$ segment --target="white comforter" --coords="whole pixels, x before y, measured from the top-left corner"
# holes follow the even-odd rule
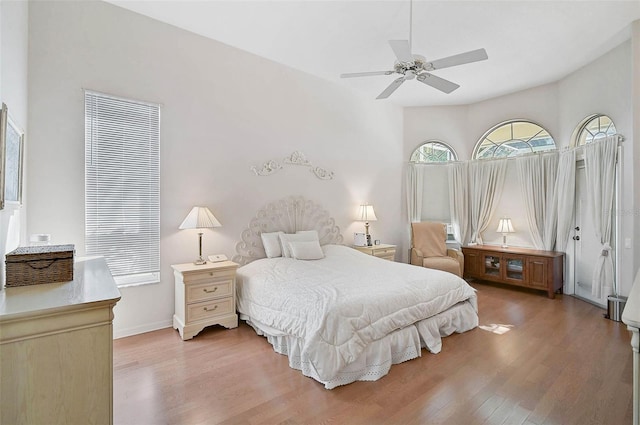
[[[345,246],[327,245],[322,248],[326,257],[321,260],[307,261],[279,258],[257,260],[238,269],[238,308],[239,312],[262,324],[286,334],[303,339],[303,354],[309,358],[318,376],[323,380],[330,380],[343,368],[355,360],[370,342],[380,339],[391,332],[432,316],[470,298],[475,304],[475,290],[459,277],[449,273],[378,259]]]

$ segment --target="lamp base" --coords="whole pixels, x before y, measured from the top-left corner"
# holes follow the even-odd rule
[[[501,247],[504,248],[508,248],[508,246],[506,242],[506,236],[507,235],[503,234],[503,242]]]
[[[198,233],[199,256],[197,260],[195,262],[194,260],[194,265],[202,265],[206,264],[206,259],[205,261],[202,255],[202,237],[203,233],[201,232]]]

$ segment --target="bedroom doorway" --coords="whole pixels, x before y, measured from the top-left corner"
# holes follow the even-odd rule
[[[589,208],[587,196],[587,184],[584,161],[576,162],[576,190],[573,240],[574,244],[574,296],[603,308],[607,306],[607,297],[605,296],[599,298],[592,296],[592,276],[595,264],[600,254],[601,248],[600,240],[595,235],[595,228]],[[616,268],[616,224],[614,219],[612,226],[612,238],[611,242],[614,265]],[[614,206],[618,197],[614,195]],[[616,192],[619,187],[616,183]]]

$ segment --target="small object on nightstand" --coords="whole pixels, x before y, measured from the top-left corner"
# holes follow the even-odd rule
[[[212,263],[214,263],[228,260],[227,256],[223,254],[217,254],[215,255],[209,255],[208,257],[208,261]]]
[[[378,244],[371,246],[353,246],[353,248],[359,251],[369,255],[388,260],[395,261],[396,245],[386,244]]]
[[[357,246],[367,246],[367,241],[365,233],[354,233],[354,245]]]
[[[187,340],[192,338],[207,326],[218,324],[228,328],[234,328],[238,326],[238,317],[235,310],[236,302],[235,280],[238,264],[231,261],[221,261],[202,265],[195,265],[191,263],[173,265],[175,281],[175,313],[173,317],[173,327],[178,330],[183,340]]]

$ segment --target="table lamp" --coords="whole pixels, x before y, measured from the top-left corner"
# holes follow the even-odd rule
[[[360,205],[358,213],[358,221],[365,221],[365,233],[367,242],[367,246],[372,246],[371,239],[369,232],[369,221],[377,221],[377,218],[374,211],[373,206],[365,203],[365,204]]]
[[[506,241],[506,234],[515,232],[511,222],[511,218],[501,218],[499,221],[498,227],[496,231],[503,234],[503,239],[502,248],[506,248],[508,247]]]
[[[220,223],[207,207],[194,206],[192,209],[179,227],[179,229],[199,229],[221,227]],[[199,238],[199,254],[198,259],[193,263],[196,265],[202,265],[207,263],[202,256],[202,234],[201,230],[198,234]]]

